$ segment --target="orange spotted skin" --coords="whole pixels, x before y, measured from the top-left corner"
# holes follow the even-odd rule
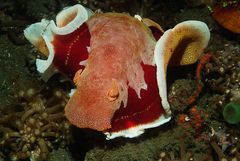
[[[119,69],[115,69],[112,62],[117,62],[116,58],[111,54],[107,57],[101,57],[101,53],[100,55],[95,57],[91,56],[92,52],[88,60],[88,64],[82,73],[80,78],[77,83],[77,89],[76,93],[72,96],[66,106],[65,111],[66,115],[72,123],[79,127],[83,127],[95,129],[101,131],[106,129],[111,128],[111,119],[114,113],[119,107],[121,103],[121,97],[126,97],[120,91],[120,97],[114,101],[109,101],[107,95],[110,88],[111,90],[112,78],[112,74],[116,73],[119,70],[119,74],[117,75],[115,74],[115,79],[120,79],[121,75],[120,69]],[[108,51],[114,51],[107,48],[103,48],[97,52],[99,53],[101,52],[105,53]]]
[[[128,87],[131,87],[138,94],[146,85],[144,77],[144,72],[141,63],[148,65],[154,65],[153,60],[153,52],[156,42],[150,30],[141,22],[136,19],[125,14],[113,13],[106,13],[104,14],[98,14],[93,16],[86,22],[88,26],[91,35],[90,44],[90,52],[85,69],[81,72],[77,72],[76,81],[77,89],[74,95],[70,99],[65,108],[65,113],[70,122],[80,128],[89,128],[102,131],[112,128],[111,121],[115,112],[119,109],[121,105],[127,105],[128,97]]]

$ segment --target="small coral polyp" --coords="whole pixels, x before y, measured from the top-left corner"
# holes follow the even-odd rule
[[[68,102],[65,108],[65,114],[71,123],[80,128],[89,128],[104,132],[109,140],[110,139],[121,136],[130,138],[138,136],[144,132],[144,129],[156,127],[168,122],[171,118],[171,111],[167,98],[166,73],[168,64],[176,66],[195,63],[207,45],[210,37],[209,29],[205,23],[198,21],[189,21],[183,22],[164,32],[160,26],[154,21],[138,16],[132,17],[126,14],[120,13],[93,13],[79,4],[66,8],[57,15],[56,22],[45,20],[29,26],[24,32],[27,39],[41,51],[44,55],[49,56],[47,60],[37,59],[37,70],[42,74],[44,79],[49,78],[54,72],[60,72],[73,79],[77,89]]]

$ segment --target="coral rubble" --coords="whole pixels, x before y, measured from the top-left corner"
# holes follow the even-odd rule
[[[10,110],[5,109],[0,111],[1,116],[0,123],[0,132],[1,136],[0,141],[0,149],[5,157],[12,160],[17,160],[30,158],[34,160],[46,160],[50,151],[59,147],[65,147],[70,141],[71,136],[70,129],[70,125],[65,118],[63,111],[63,107],[65,106],[67,98],[66,93],[61,90],[57,89],[52,91],[44,90],[37,92],[32,89],[25,91],[20,91],[17,96],[19,100],[19,104],[15,107]]]

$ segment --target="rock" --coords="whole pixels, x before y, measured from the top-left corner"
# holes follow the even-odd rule
[[[52,152],[50,154],[48,161],[74,161],[74,160],[70,152],[71,151],[69,151],[66,149],[57,149],[59,150],[55,150]]]

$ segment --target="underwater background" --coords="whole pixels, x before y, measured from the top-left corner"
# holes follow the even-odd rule
[[[0,0],[0,160],[16,160],[77,161],[81,160],[90,161],[155,161],[175,161],[179,160],[184,161],[192,160],[197,161],[240,160],[240,48],[240,11],[240,0],[225,0],[221,1],[205,0],[94,0]],[[49,19],[55,19],[56,14],[67,6],[79,3],[97,12],[120,12],[129,13],[132,17],[136,14],[149,18],[159,23],[164,31],[185,20],[200,20],[207,24],[211,33],[211,38],[208,46],[197,63],[191,65],[168,69],[168,98],[173,115],[171,121],[157,128],[149,129],[142,135],[134,139],[119,138],[112,140],[106,140],[103,134],[93,130],[76,128],[70,124],[64,115],[64,108],[69,98],[68,94],[73,86],[71,82],[66,80],[61,74],[56,74],[46,82],[42,80],[36,69],[35,62],[39,55],[38,51],[24,38],[23,30],[32,23],[39,22],[42,18]]]

